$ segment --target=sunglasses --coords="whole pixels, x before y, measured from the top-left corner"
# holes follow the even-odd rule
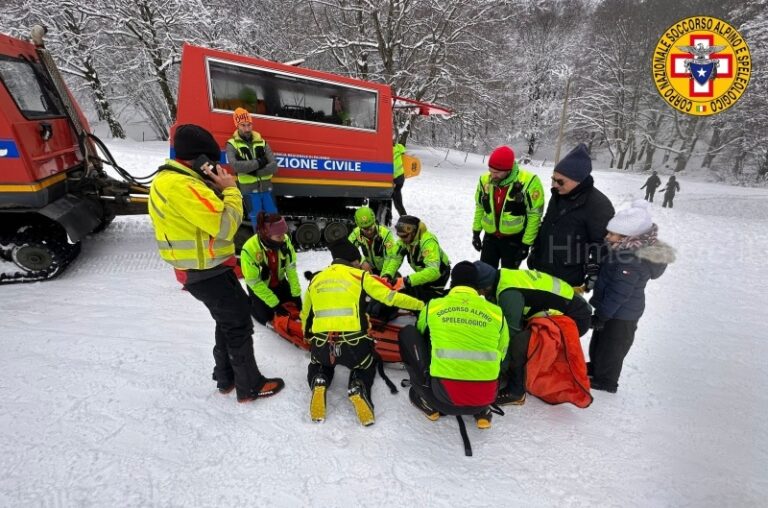
[[[566,183],[564,179],[563,179],[552,177],[551,179],[553,183],[559,186],[563,186]]]

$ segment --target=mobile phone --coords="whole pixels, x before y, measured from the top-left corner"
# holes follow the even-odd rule
[[[217,162],[210,160],[206,155],[202,154],[195,159],[192,164],[192,168],[198,173],[204,177],[207,177],[203,170],[203,166],[207,164],[211,164],[211,172],[218,175],[217,168]]]

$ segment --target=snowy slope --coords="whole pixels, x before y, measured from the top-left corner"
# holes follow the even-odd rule
[[[768,191],[683,181],[673,210],[653,208],[662,237],[678,249],[679,261],[647,289],[648,304],[616,395],[596,391],[594,404],[584,411],[569,405],[551,406],[531,397],[524,406],[510,408],[488,432],[469,427],[475,457],[464,458],[456,422],[449,417],[432,424],[409,405],[406,392],[392,396],[380,380],[374,385],[377,424],[362,429],[344,395],[346,372],[342,367],[329,395],[329,418],[321,425],[308,421],[307,355],[258,326],[254,336],[257,361],[265,374],[284,376],[287,386],[280,396],[250,404],[236,404],[234,394],[220,396],[210,378],[214,326],[204,307],[180,289],[171,272],[155,253],[148,217],[118,218],[106,232],[86,240],[81,257],[57,281],[0,287],[3,331],[0,341],[0,506],[507,506],[761,506],[768,495],[768,430],[763,409],[768,404],[767,343],[760,323],[768,297],[767,238]],[[405,208],[428,223],[454,262],[477,257],[470,244],[473,192],[483,165],[480,156],[414,149],[425,165],[421,176],[405,183]],[[165,143],[110,143],[120,164],[141,176],[161,163],[167,149]],[[640,195],[643,176],[595,171],[596,184],[621,208]],[[299,269],[317,270],[330,262],[327,252],[299,253]],[[387,369],[396,382],[406,375],[401,369]],[[552,167],[532,168],[547,181]]]

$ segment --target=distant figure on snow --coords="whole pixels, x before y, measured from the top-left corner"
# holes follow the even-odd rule
[[[653,171],[651,176],[647,179],[645,183],[640,189],[646,189],[645,200],[652,203],[656,190],[662,183],[658,175],[657,171]]]
[[[666,186],[663,190],[664,194],[663,207],[673,208],[673,202],[676,192],[680,192],[680,186],[676,179],[674,175],[671,175]]]

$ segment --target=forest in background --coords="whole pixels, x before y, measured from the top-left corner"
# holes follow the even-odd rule
[[[768,12],[768,0],[679,0],[330,0],[89,0],[7,0],[0,14],[0,32],[24,38],[35,23],[48,27],[47,45],[74,91],[116,139],[126,137],[126,123],[137,118],[149,125],[157,138],[166,139],[176,114],[176,94],[182,43],[186,42],[277,61],[304,59],[304,66],[391,85],[394,94],[449,106],[457,113],[451,118],[419,117],[398,113],[395,118],[399,141],[484,153],[501,143],[513,144],[533,159],[544,149],[549,155],[557,137],[566,89],[568,106],[563,153],[576,142],[584,142],[611,168],[640,172],[654,169],[704,175],[711,179],[751,185],[765,184],[768,180]],[[651,73],[652,54],[659,38],[676,20],[695,15],[717,16],[738,29],[750,47],[753,74],[744,96],[727,111],[707,118],[680,114],[665,103],[656,90]]]

